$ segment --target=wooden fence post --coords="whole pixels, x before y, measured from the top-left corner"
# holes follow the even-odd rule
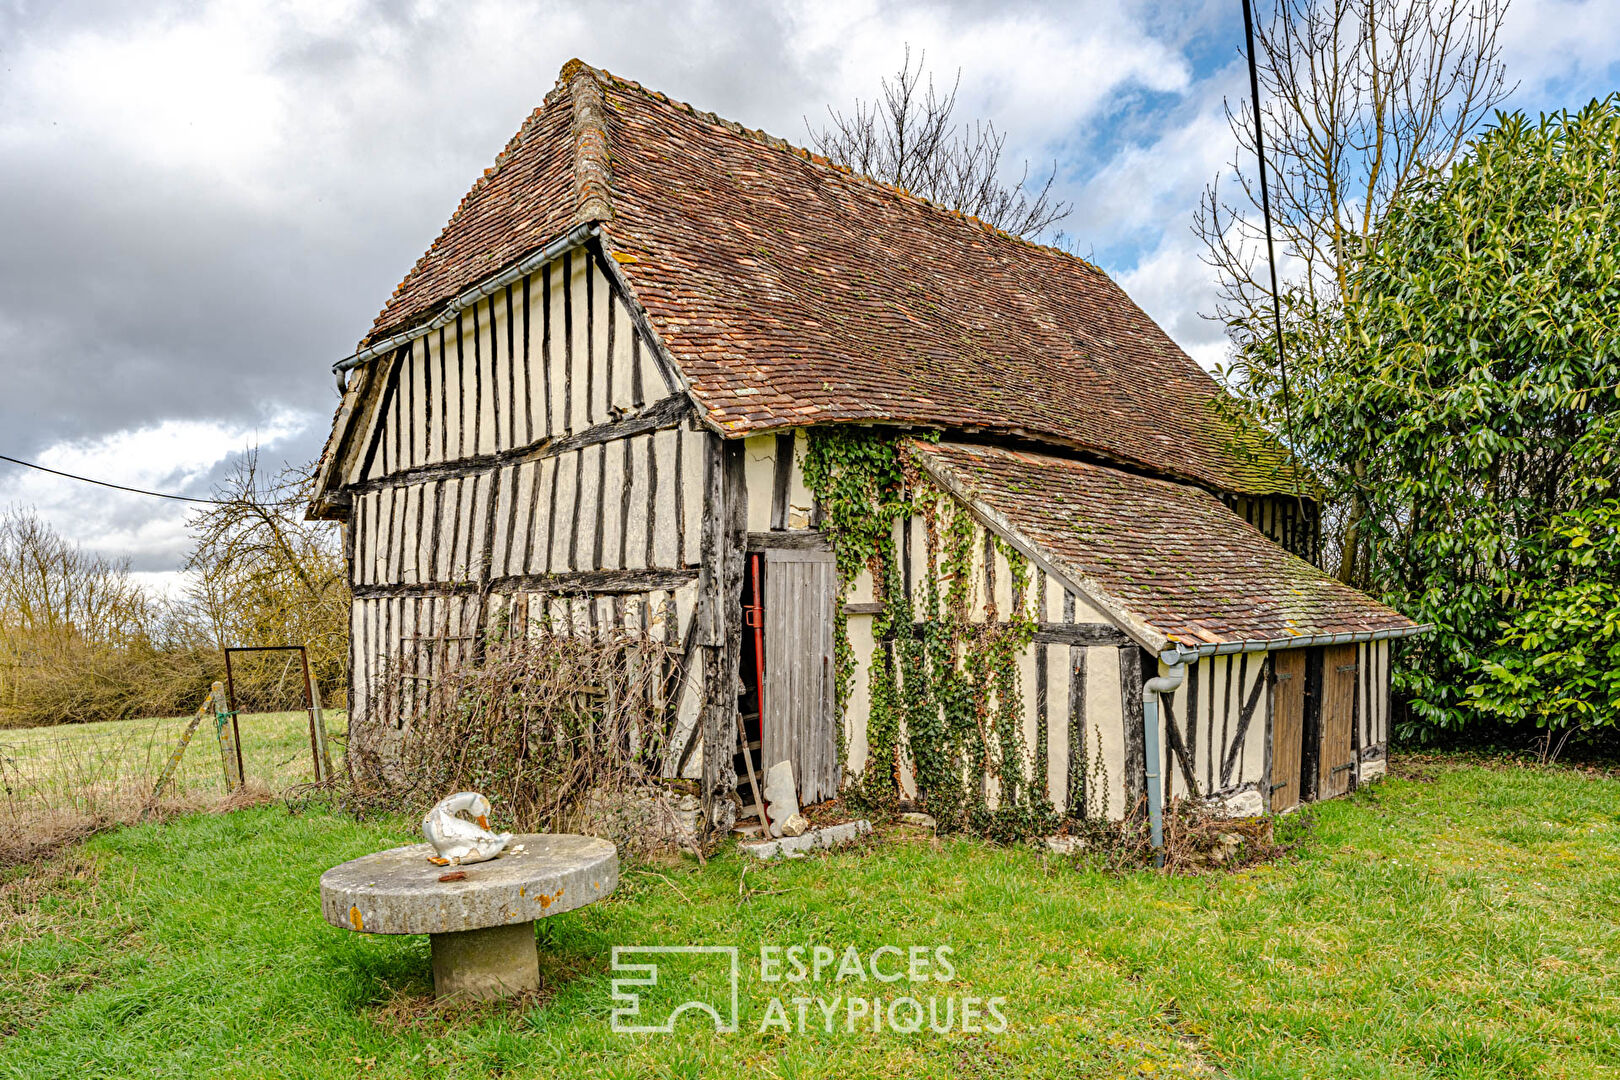
[[[221,752],[223,772],[227,794],[234,792],[243,785],[234,729],[223,685],[215,681],[210,695],[216,726],[216,732]]]

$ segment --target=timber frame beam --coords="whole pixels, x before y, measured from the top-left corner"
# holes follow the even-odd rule
[[[619,595],[676,589],[698,579],[698,569],[616,570],[598,570],[505,576],[482,583],[476,581],[387,583],[357,586],[353,594],[356,600],[404,596],[470,596],[485,593],[501,594],[523,592],[557,595]]]
[[[461,477],[494,470],[502,467],[545,459],[594,445],[632,437],[678,426],[691,412],[690,402],[685,394],[673,394],[649,405],[638,412],[559,438],[547,438],[505,451],[469,456],[452,461],[414,467],[397,471],[385,476],[347,486],[344,493],[363,493],[408,484]]]

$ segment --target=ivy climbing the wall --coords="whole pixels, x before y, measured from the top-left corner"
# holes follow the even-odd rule
[[[864,432],[846,429],[812,429],[803,469],[806,484],[816,496],[823,527],[833,545],[842,598],[864,570],[871,573],[873,582],[888,582],[888,567],[895,563],[892,523],[909,513],[898,444],[893,438],[876,438]],[[868,764],[894,756],[893,767],[887,770],[862,769],[865,785],[897,784],[898,722],[892,715],[891,678],[874,687],[872,717],[867,723]],[[845,719],[857,663],[848,636],[847,618],[840,603],[835,616],[835,677],[838,708],[837,736],[841,760],[849,760]]]
[[[1034,639],[1030,564],[1022,554],[979,528],[967,509],[931,482],[907,455],[903,441],[892,433],[869,429],[812,429],[804,469],[805,482],[817,497],[846,600],[863,572],[869,575],[880,610],[873,618],[874,651],[869,665],[865,755],[857,777],[846,786],[845,799],[877,812],[895,808],[900,801],[902,771],[910,767],[920,806],[935,817],[942,830],[969,831],[1009,841],[1054,830],[1058,820],[1045,791],[1046,739],[1038,737],[1033,770],[1027,771],[1019,658]],[[840,745],[845,761],[850,757],[844,720],[858,668],[841,604],[834,633]],[[997,552],[1010,570],[1011,611],[998,612],[994,588],[988,588],[983,620],[973,620],[976,574],[993,569]],[[915,516],[922,519],[926,540],[912,595],[906,591],[896,536]]]

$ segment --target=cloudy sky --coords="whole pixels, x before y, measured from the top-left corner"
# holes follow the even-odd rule
[[[1058,164],[1058,191],[1077,208],[1063,227],[1202,363],[1222,358],[1221,331],[1198,315],[1213,308],[1212,286],[1187,227],[1202,187],[1232,155],[1220,101],[1245,91],[1239,0],[1151,4],[791,0],[782,3],[576,2],[563,3],[301,0],[261,3],[0,0],[0,453],[136,486],[205,495],[233,454],[256,442],[270,460],[310,461],[317,454],[336,401],[329,365],[351,350],[395,284],[437,233],[458,200],[574,56],[799,144],[827,106],[870,96],[910,42],[947,78],[960,67],[962,115],[994,120],[1016,158]],[[1505,38],[1509,77],[1521,84],[1509,104],[1532,112],[1571,106],[1620,87],[1620,0],[1515,0]],[[0,464],[0,505],[33,506],[62,532],[164,584],[185,558],[184,505],[116,494]]]

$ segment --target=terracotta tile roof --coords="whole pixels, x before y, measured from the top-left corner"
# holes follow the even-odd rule
[[[914,441],[910,450],[925,469],[1038,548],[1113,613],[1126,615],[1156,636],[1192,645],[1322,634],[1416,629],[1413,622],[1284,550],[1201,488],[1066,459],[993,447]]]
[[[560,105],[548,99],[548,104],[534,110],[491,167],[485,170],[462,200],[437,239],[396,288],[365,339],[366,343],[420,320],[467,287],[513,263],[532,250],[567,231],[574,219],[575,195],[571,116],[564,100]]]
[[[728,436],[827,422],[885,422],[1024,435],[1234,491],[1260,493],[1287,489],[1274,442],[1222,414],[1223,392],[1106,274],[1079,258],[997,232],[977,221],[851,173],[822,159],[571,60],[554,90],[478,184],[378,318],[369,341],[418,321],[454,294],[588,218],[601,221],[604,242],[710,421]]]

